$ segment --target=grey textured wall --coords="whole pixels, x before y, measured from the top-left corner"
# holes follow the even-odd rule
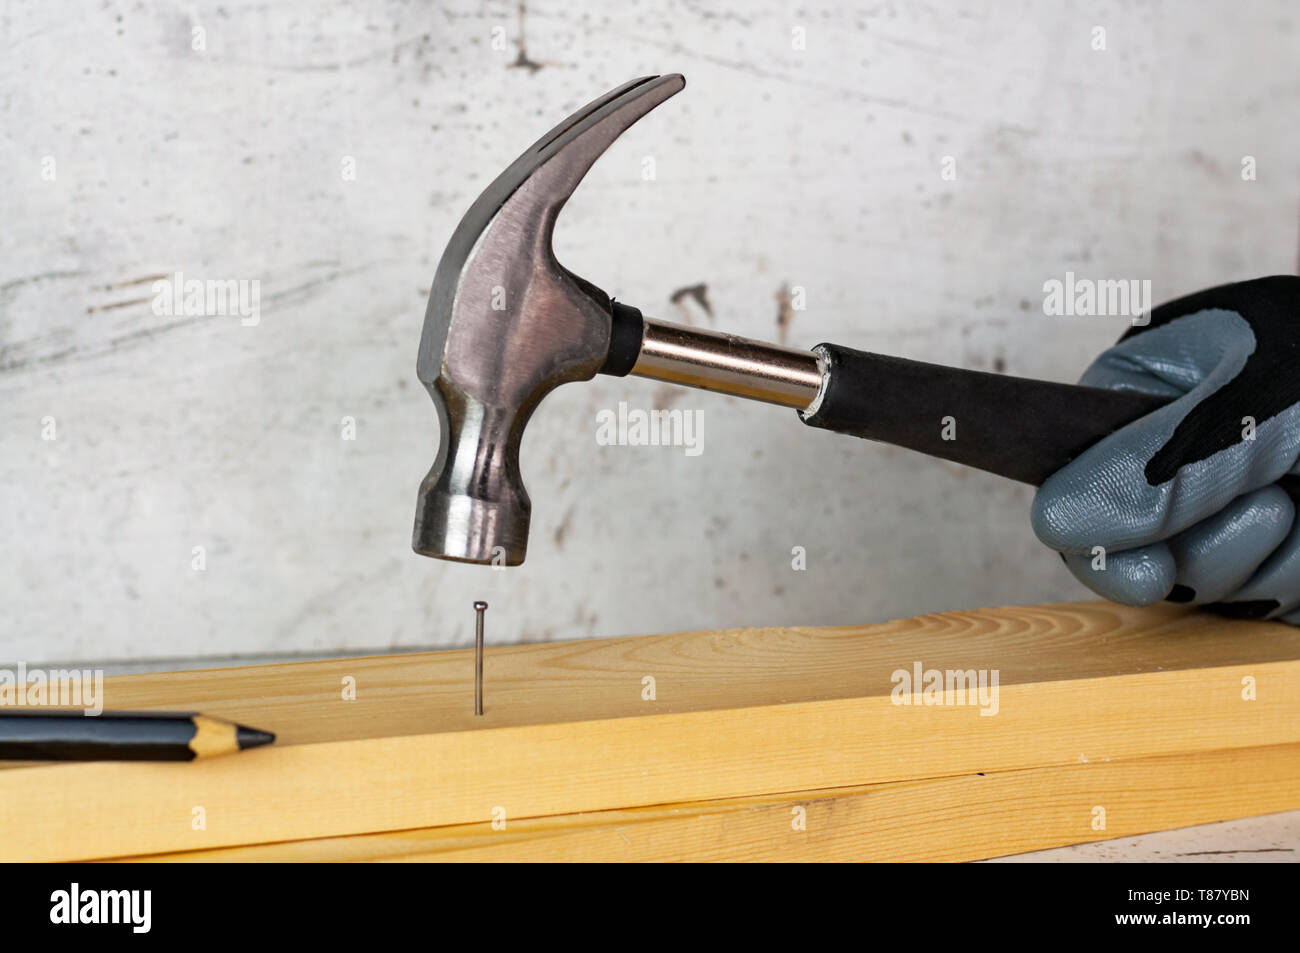
[[[415,352],[432,270],[452,227],[480,189],[542,131],[587,100],[637,74],[683,71],[689,87],[628,134],[598,164],[561,218],[556,251],[569,268],[655,315],[809,347],[820,340],[1021,375],[1071,380],[1125,326],[1122,318],[1046,318],[1042,284],[1071,270],[1085,277],[1150,279],[1157,300],[1228,280],[1295,270],[1300,202],[1299,41],[1294,3],[997,3],[613,4],[585,1],[507,3],[9,2],[0,9],[0,580],[0,656],[31,661],[377,649],[463,643],[472,633],[471,599],[488,598],[491,640],[548,639],[734,625],[861,622],[967,606],[1046,601],[1083,593],[1027,528],[1028,489],[939,462],[802,428],[791,412],[628,378],[560,388],[541,406],[524,441],[524,475],[535,505],[532,550],[523,569],[501,572],[424,560],[408,550],[415,490],[437,451],[437,419],[414,375]],[[622,402],[702,411],[704,452],[597,445],[595,415]],[[179,271],[188,278],[260,282],[260,317],[156,314],[153,281]],[[791,570],[791,547],[807,547],[807,572]],[[803,289],[804,310],[786,307],[788,290]]]

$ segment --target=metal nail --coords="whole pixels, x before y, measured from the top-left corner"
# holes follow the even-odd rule
[[[475,656],[475,715],[480,717],[483,713],[483,668],[484,646],[484,617],[488,604],[481,600],[474,603],[476,615]]]

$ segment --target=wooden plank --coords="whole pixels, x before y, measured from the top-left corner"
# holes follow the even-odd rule
[[[151,862],[514,861],[966,861],[1300,808],[1300,745],[1232,749],[1132,760],[1068,765],[977,775],[520,820],[497,831],[487,823],[148,856],[130,859]],[[1104,829],[1097,829],[1098,809],[1104,809]],[[802,809],[802,828],[796,827],[796,809]]]
[[[279,733],[278,745],[204,763],[54,765],[0,770],[0,802],[5,805],[0,855],[10,859],[84,859],[480,822],[500,808],[512,819],[1103,760],[1300,742],[1300,633],[1288,626],[1225,620],[1175,607],[1141,610],[1089,603],[951,613],[865,627],[736,630],[503,648],[488,655],[486,715],[471,715],[471,654],[454,652],[108,679],[104,696],[109,707],[193,707]],[[927,669],[999,670],[999,703],[993,718],[973,706],[894,705],[891,676],[920,662]],[[1242,678],[1254,679],[1257,700],[1242,700]],[[644,677],[655,678],[656,699],[642,700]],[[356,701],[341,697],[347,679],[355,679]],[[195,831],[196,809],[206,825]]]

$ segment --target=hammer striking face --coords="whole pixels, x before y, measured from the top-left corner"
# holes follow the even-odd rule
[[[640,376],[791,407],[811,426],[902,446],[1035,485],[1096,441],[1168,400],[1141,393],[1067,385],[928,364],[822,343],[809,352],[646,318],[560,266],[553,253],[552,236],[557,214],[594,162],[624,130],[685,86],[679,74],[630,81],[571,116],[528,149],[479,196],[456,228],[435,272],[419,350],[417,373],[437,406],[442,438],[435,463],[420,486],[412,547],[419,554],[472,563],[517,566],[525,557],[531,506],[521,478],[519,452],[523,428],[541,399],[560,383],[591,379],[597,373]],[[959,439],[945,439],[939,421],[960,416]]]

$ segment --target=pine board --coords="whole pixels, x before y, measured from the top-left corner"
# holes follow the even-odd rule
[[[276,746],[200,763],[17,766],[0,772],[0,855],[10,859],[90,859],[483,822],[501,807],[509,821],[578,813],[1235,748],[1300,743],[1300,633],[1287,626],[1224,620],[1174,606],[1143,610],[1085,603],[950,613],[863,627],[750,629],[507,647],[488,652],[485,716],[472,716],[472,653],[450,652],[125,677],[106,681],[106,703],[113,708],[193,708],[277,732]],[[1000,711],[988,718],[972,707],[897,706],[891,702],[891,674],[921,661],[926,668],[1000,670]],[[641,700],[645,675],[656,678],[657,700]],[[1242,700],[1242,678],[1255,680],[1257,700]],[[356,701],[342,700],[344,679],[356,679]],[[191,824],[195,807],[204,808],[204,830]]]

